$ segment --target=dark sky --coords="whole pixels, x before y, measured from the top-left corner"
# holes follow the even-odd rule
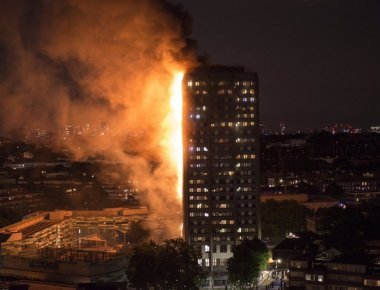
[[[279,121],[285,121],[289,129],[305,129],[320,128],[326,125],[342,122],[365,128],[380,122],[380,0],[187,0],[172,0],[181,3],[193,17],[194,25],[193,37],[198,40],[199,52],[208,54],[213,63],[224,64],[239,64],[258,72],[260,80],[261,121],[269,128],[278,127]]]

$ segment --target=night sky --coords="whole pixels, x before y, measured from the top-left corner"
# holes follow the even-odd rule
[[[288,130],[321,128],[335,123],[350,123],[356,127],[367,128],[371,125],[380,124],[380,0],[241,0],[237,1],[229,0],[173,0],[173,2],[180,2],[193,17],[193,36],[198,42],[199,53],[207,53],[212,63],[245,65],[249,70],[258,72],[260,80],[260,98],[261,120],[267,128],[277,129],[280,122],[285,120]]]

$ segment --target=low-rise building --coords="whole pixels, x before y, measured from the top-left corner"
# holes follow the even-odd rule
[[[21,221],[0,229],[0,276],[12,279],[21,279],[53,283],[74,284],[107,281],[127,281],[125,271],[127,264],[125,256],[118,251],[125,245],[125,236],[132,222],[142,221],[147,217],[148,211],[146,207],[138,207],[134,208],[108,208],[97,211],[76,211],[60,210],[48,212],[38,212],[27,216]]]

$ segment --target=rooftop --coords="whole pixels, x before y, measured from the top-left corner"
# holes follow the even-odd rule
[[[50,227],[51,226],[60,222],[62,220],[46,220],[42,221],[27,227],[21,230],[22,235],[24,238],[29,237],[38,232]]]

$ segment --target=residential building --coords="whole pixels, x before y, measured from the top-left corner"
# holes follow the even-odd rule
[[[256,73],[248,72],[243,67],[221,67],[203,67],[186,74],[183,83],[186,104],[184,112],[185,126],[184,181],[184,233],[187,241],[201,249],[202,257],[198,262],[211,273],[210,286],[224,286],[227,282],[226,262],[232,255],[233,246],[245,239],[252,239],[260,236],[259,191],[260,186],[259,169],[259,132],[258,79]]]

